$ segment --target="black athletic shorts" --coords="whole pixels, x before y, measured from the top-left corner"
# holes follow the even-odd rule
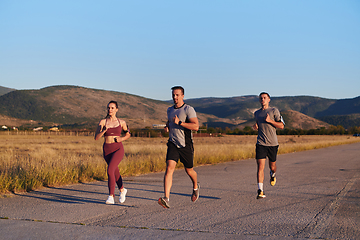
[[[177,148],[175,144],[169,141],[167,144],[168,148],[167,149],[166,160],[173,160],[177,162],[178,162],[179,158],[181,163],[182,162],[185,168],[193,168],[193,161],[194,153],[194,149],[192,144],[188,144],[183,148]]]
[[[256,159],[266,159],[267,156],[270,162],[275,162],[277,157],[278,147],[280,146],[265,146],[257,144],[256,145]]]

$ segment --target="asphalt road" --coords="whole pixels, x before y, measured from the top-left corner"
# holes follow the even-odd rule
[[[168,238],[185,239],[360,239],[360,143],[352,144],[289,154],[279,155],[278,160],[277,183],[274,187],[270,187],[268,169],[265,176],[265,199],[256,199],[256,162],[252,159],[196,168],[201,186],[200,199],[195,203],[191,202],[191,182],[183,170],[175,171],[172,193],[170,200],[171,209],[163,209],[156,201],[163,193],[162,181],[163,172],[125,179],[125,187],[129,190],[125,204],[104,205],[107,196],[107,182],[98,182],[43,189],[24,194],[17,194],[11,197],[0,198],[0,239],[163,239]]]

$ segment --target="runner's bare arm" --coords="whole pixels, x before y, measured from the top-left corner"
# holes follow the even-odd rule
[[[181,126],[190,130],[197,131],[198,131],[199,127],[199,125],[198,118],[196,117],[192,118],[191,119],[190,117],[189,122],[181,122]],[[177,124],[179,124],[180,121],[178,117],[176,116],[175,115],[174,122]]]
[[[99,140],[105,133],[107,129],[105,127],[104,129],[105,123],[105,119],[102,119],[99,123],[99,124],[95,133],[95,137],[94,138],[95,140]]]
[[[269,123],[275,127],[276,128],[283,129],[284,127],[284,126],[283,122],[277,122],[271,119],[268,113],[265,120],[268,124]]]

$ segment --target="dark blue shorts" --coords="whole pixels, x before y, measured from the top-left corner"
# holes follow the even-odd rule
[[[185,168],[193,168],[193,161],[194,153],[194,149],[192,144],[188,144],[183,148],[177,148],[175,144],[169,141],[167,144],[168,147],[167,150],[166,160],[173,160],[177,162],[178,162],[179,158],[181,163],[182,162]]]
[[[256,159],[266,159],[267,156],[270,162],[275,162],[277,157],[278,147],[280,146],[265,146],[257,144],[256,145]]]

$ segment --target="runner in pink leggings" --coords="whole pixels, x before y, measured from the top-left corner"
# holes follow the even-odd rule
[[[116,113],[118,112],[118,103],[115,101],[110,101],[107,106],[108,112],[106,118],[101,120],[96,131],[95,136],[95,140],[99,140],[103,135],[105,139],[103,147],[103,152],[104,158],[108,165],[107,173],[108,175],[108,180],[109,196],[105,204],[114,204],[115,190],[115,185],[117,185],[120,191],[120,195],[119,199],[120,203],[126,202],[125,201],[127,190],[123,186],[122,178],[121,177],[118,166],[120,163],[124,155],[124,150],[122,142],[128,139],[131,135],[129,131],[125,121],[121,120],[116,117]],[[125,136],[121,137],[122,130],[125,134]]]

